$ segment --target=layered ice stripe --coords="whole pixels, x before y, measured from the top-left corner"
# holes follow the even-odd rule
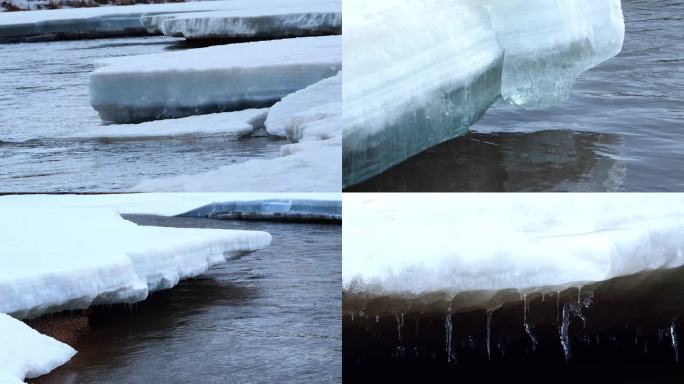
[[[345,64],[343,76],[343,146],[344,186],[352,185],[381,172],[428,148],[464,133],[500,95],[503,52],[491,27],[487,13],[481,8],[462,1],[413,1],[397,3],[387,1],[369,2],[358,0],[344,1],[344,20],[343,53]]]
[[[339,36],[322,36],[226,45],[184,51],[108,59],[100,62],[97,69],[90,75],[90,89],[91,103],[103,120],[121,123],[126,123],[165,118],[181,117],[190,115],[270,106],[286,95],[337,73],[341,68],[341,44]]]
[[[285,97],[270,109],[265,122],[265,126],[268,133],[276,136],[287,137],[290,142],[298,142],[304,140],[323,140],[336,135],[341,135],[339,120],[342,113],[342,76],[341,72],[334,76],[316,83]]]
[[[484,289],[522,289],[547,286],[560,286],[600,280],[658,268],[669,268],[684,265],[684,196],[663,194],[579,194],[560,197],[553,194],[477,195],[450,196],[446,195],[411,195],[375,197],[369,193],[344,196],[345,216],[344,220],[343,281],[346,290],[382,293],[421,293],[439,291],[455,292]]]
[[[436,0],[403,2],[393,10],[394,4],[382,1],[365,4],[359,0],[350,0],[343,5],[351,10],[346,12],[344,41],[345,79],[344,185],[352,185],[371,177],[421,151],[463,133],[501,94],[507,101],[529,108],[545,107],[568,97],[573,81],[583,72],[620,52],[624,36],[624,23],[619,0],[516,0],[452,1]],[[397,78],[402,69],[406,72],[403,77],[410,85],[403,85]],[[502,55],[501,64],[492,59],[496,52]],[[449,72],[435,74],[440,66]]]
[[[123,219],[111,208],[81,206],[77,204],[48,199],[17,199],[1,198],[0,206],[4,221],[0,225],[3,235],[3,245],[0,249],[0,311],[21,318],[27,318],[61,310],[85,308],[93,304],[116,303],[128,303],[144,300],[151,291],[173,286],[181,279],[194,276],[238,253],[251,251],[265,247],[271,242],[271,236],[264,232],[161,228],[138,226]]]
[[[281,199],[269,199],[267,200],[216,202],[184,213],[178,216],[189,217],[232,218],[292,220],[342,221],[342,203],[338,200]]]
[[[48,373],[57,367],[67,362],[75,355],[76,351],[67,345],[47,336],[41,334],[31,328],[24,323],[0,312],[0,384],[23,384],[25,378],[34,378]]]

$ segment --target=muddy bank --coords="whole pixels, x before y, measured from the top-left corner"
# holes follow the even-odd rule
[[[425,378],[441,375],[488,382],[514,378],[545,382],[554,381],[601,380],[605,382],[680,382],[684,377],[684,369],[681,363],[679,340],[684,329],[682,315],[684,308],[684,267],[666,270],[651,271],[591,284],[561,287],[543,287],[522,291],[514,290],[462,292],[454,296],[441,292],[417,296],[382,296],[345,292],[343,300],[343,362],[345,382],[356,382],[374,379],[389,379]]]

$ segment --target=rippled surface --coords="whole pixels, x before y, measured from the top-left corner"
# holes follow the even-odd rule
[[[94,68],[94,62],[100,58],[161,52],[168,50],[189,48],[177,39],[164,37],[130,38],[88,40],[17,44],[0,44],[0,181],[0,191],[101,191],[128,190],[144,179],[174,175],[201,173],[235,162],[257,157],[267,158],[278,157],[281,142],[262,138],[237,140],[226,137],[203,137],[130,141],[84,141],[59,138],[103,124],[89,102],[88,75]]]
[[[460,191],[684,191],[684,48],[684,40],[680,37],[684,27],[684,0],[623,0],[623,9],[626,21],[626,36],[622,52],[616,57],[582,75],[576,84],[570,100],[547,110],[529,111],[505,104],[494,105],[473,128],[472,133],[437,146],[350,190],[380,191]]]
[[[182,227],[201,227],[265,230],[273,235],[272,246],[214,268],[196,279],[184,281],[173,289],[156,293],[144,303],[134,306],[129,314],[125,313],[96,322],[89,334],[82,337],[74,347],[79,351],[72,361],[39,382],[44,383],[228,383],[258,382],[263,383],[341,383],[341,226],[327,225],[219,221],[207,219],[173,218],[131,215],[128,219],[140,224]]]

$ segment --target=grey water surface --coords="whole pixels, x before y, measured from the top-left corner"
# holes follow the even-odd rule
[[[627,34],[622,51],[618,56],[583,74],[576,83],[570,99],[547,110],[529,111],[500,102],[490,108],[469,134],[436,146],[365,182],[352,187],[348,191],[684,191],[684,38],[684,0],[622,0]]]
[[[192,48],[181,39],[166,37],[132,37],[122,38],[11,44],[0,44],[0,192],[55,191],[114,191],[129,190],[143,180],[152,178],[204,172],[251,158],[273,158],[279,156],[279,149],[283,142],[263,137],[238,139],[225,136],[162,138],[142,140],[78,140],[64,137],[104,125],[97,113],[91,106],[89,98],[88,77],[98,59],[117,56],[128,56]]]
[[[341,383],[341,225],[223,221],[193,218],[171,218],[128,214],[126,218],[141,225],[258,230],[269,231],[274,237],[269,247],[213,268],[197,278],[184,281],[172,289],[155,293],[148,300],[122,312],[100,308],[89,333],[81,337],[74,346],[79,352],[69,363],[40,380],[41,384],[62,384],[91,383],[95,384],[202,383]]]

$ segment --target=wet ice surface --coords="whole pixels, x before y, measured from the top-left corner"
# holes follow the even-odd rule
[[[198,278],[181,282],[176,288],[155,294],[147,302],[134,306],[129,314],[125,313],[116,318],[98,322],[87,336],[82,337],[74,347],[79,351],[72,361],[46,378],[40,383],[152,383],[301,382],[341,382],[341,301],[340,282],[341,226],[331,225],[288,224],[222,221],[217,220],[129,215],[128,219],[140,224],[191,227],[265,230],[274,236],[270,247],[214,268]]]
[[[241,162],[249,158],[271,158],[279,156],[280,146],[285,142],[259,138],[237,140],[227,137],[189,138],[137,141],[83,141],[57,138],[102,125],[97,113],[90,105],[88,87],[88,75],[93,69],[93,62],[100,58],[151,53],[190,47],[179,39],[164,37],[146,37],[0,45],[0,105],[0,186],[3,191],[105,191],[130,189],[144,179],[155,177],[205,172],[233,162]]]
[[[624,0],[622,4],[626,27],[625,41],[622,52],[616,57],[582,75],[575,84],[570,99],[557,106],[541,111],[528,111],[505,104],[498,104],[489,109],[482,119],[472,127],[475,132],[432,148],[364,183],[355,186],[352,190],[417,191],[479,190],[496,191],[542,190],[597,191],[615,190],[634,191],[681,191],[684,187],[684,173],[680,170],[684,159],[684,108],[684,71],[684,43],[678,36],[684,25],[684,0]]]

